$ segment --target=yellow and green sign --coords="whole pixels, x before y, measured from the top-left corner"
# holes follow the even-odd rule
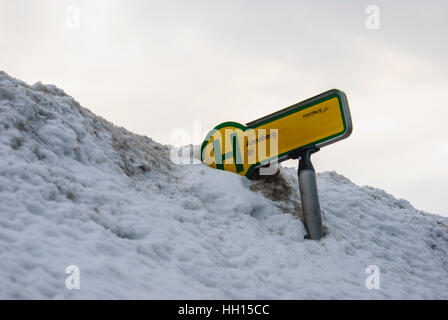
[[[217,126],[209,132],[201,147],[201,160],[211,167],[233,172],[250,178],[255,168],[261,167],[273,161],[280,162],[286,160],[308,148],[319,148],[347,137],[351,134],[352,126],[347,99],[342,91],[334,89],[291,106],[249,123],[246,126],[236,122],[225,122]]]

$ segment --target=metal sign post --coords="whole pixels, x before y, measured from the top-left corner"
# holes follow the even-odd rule
[[[314,240],[318,240],[323,236],[322,221],[320,206],[317,188],[316,174],[310,158],[311,154],[320,150],[318,149],[308,149],[301,153],[299,162],[298,173],[298,177],[301,200],[303,214],[305,227],[308,233],[308,238]]]

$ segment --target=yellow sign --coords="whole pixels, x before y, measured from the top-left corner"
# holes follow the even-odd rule
[[[225,122],[217,126],[209,132],[201,147],[201,160],[205,163],[214,168],[230,171],[250,178],[254,169],[274,161],[280,162],[286,160],[308,148],[319,148],[347,137],[351,134],[352,126],[348,104],[345,94],[341,91],[334,89],[269,115],[249,123],[245,126],[235,122]]]

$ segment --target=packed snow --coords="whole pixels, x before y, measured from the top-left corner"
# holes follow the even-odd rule
[[[306,232],[300,219],[300,198],[298,194],[296,170],[281,167],[281,173],[269,180],[252,181],[232,173],[212,169],[204,165],[176,165],[169,160],[170,149],[146,137],[134,134],[91,113],[58,87],[38,83],[31,86],[0,71],[0,298],[13,299],[273,299],[448,299],[448,218],[415,210],[408,201],[396,199],[384,191],[366,186],[360,187],[335,172],[318,173],[318,184],[326,236],[320,241],[304,240]],[[68,290],[66,285],[68,265],[77,265],[80,271],[80,289]],[[372,265],[379,267],[379,289],[368,289],[366,268]]]

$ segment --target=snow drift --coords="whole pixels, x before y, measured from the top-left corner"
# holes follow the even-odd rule
[[[295,169],[283,168],[275,183],[267,181],[251,181],[231,173],[215,170],[203,165],[178,166],[170,162],[168,148],[148,138],[128,132],[91,113],[58,87],[38,83],[31,86],[0,72],[0,298],[64,298],[211,299],[311,299],[318,298],[341,299],[399,298],[412,299],[448,299],[448,219],[416,210],[406,200],[398,200],[381,190],[357,186],[333,171],[318,174],[318,184],[327,236],[320,241],[304,240],[305,230],[296,214],[300,206]],[[77,265],[80,269],[80,290],[68,290],[65,285],[67,265]],[[380,271],[380,290],[366,289],[366,267],[376,265]]]

